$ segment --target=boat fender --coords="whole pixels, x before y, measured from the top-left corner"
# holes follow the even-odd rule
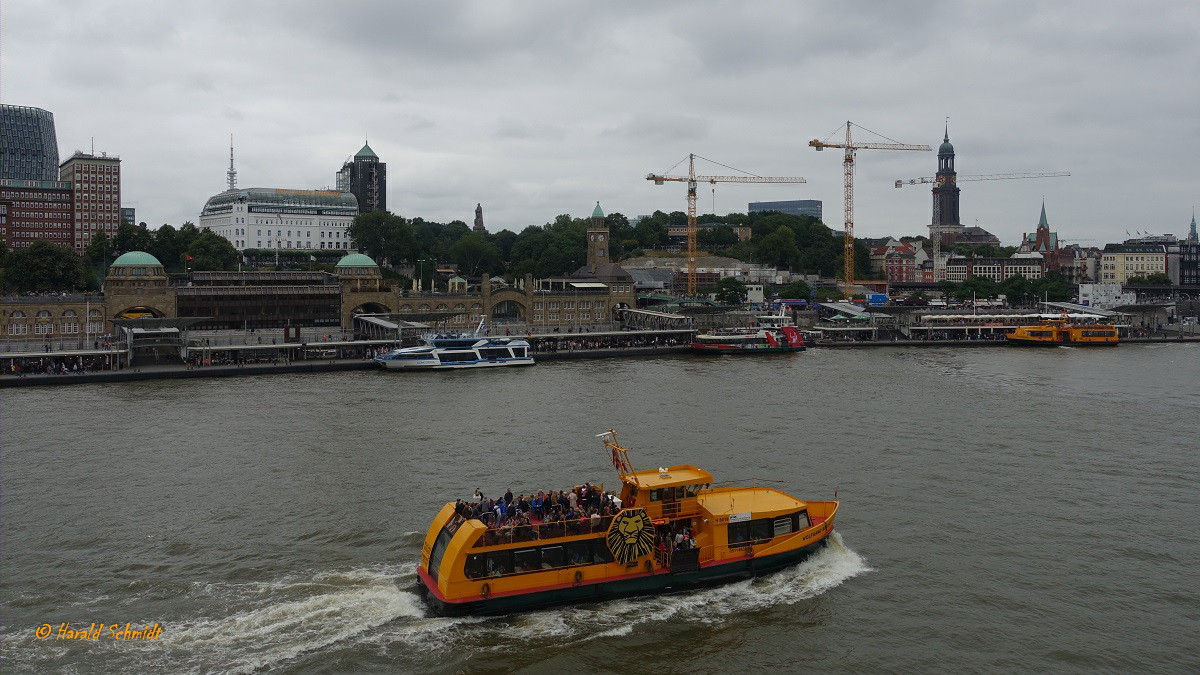
[[[583,580],[583,572],[580,570],[576,570],[574,577],[574,585],[580,585]]]
[[[645,561],[645,565],[647,572],[653,572],[653,564],[652,560],[648,559],[646,560]]]
[[[485,598],[490,597],[491,591],[490,584],[484,583],[480,590],[480,595]]]

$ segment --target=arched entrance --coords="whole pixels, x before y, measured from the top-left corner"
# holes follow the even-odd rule
[[[152,307],[144,306],[135,306],[126,309],[116,314],[113,318],[118,319],[132,319],[155,318],[161,318],[166,317],[164,313]]]
[[[525,321],[524,307],[520,304],[512,300],[504,300],[493,305],[490,315],[493,322],[510,323],[520,323]]]

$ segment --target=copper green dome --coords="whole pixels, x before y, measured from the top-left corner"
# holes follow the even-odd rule
[[[597,201],[596,206],[592,214],[592,218],[604,218],[605,215],[601,208],[599,200]]]
[[[939,155],[954,154],[954,149],[948,138],[948,124],[947,122],[943,143],[939,146],[938,153]]]
[[[124,253],[113,262],[112,266],[155,266],[162,267],[160,261],[152,255],[148,253],[140,251],[132,251]]]
[[[377,263],[367,255],[359,253],[353,253],[345,256],[337,262],[336,267],[378,267]]]

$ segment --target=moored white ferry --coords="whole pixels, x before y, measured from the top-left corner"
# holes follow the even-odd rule
[[[697,334],[692,340],[691,347],[694,351],[712,354],[743,354],[806,351],[804,337],[788,316],[781,313],[777,315],[756,316],[755,326],[713,330],[708,333]]]
[[[425,337],[422,345],[396,349],[373,359],[386,369],[404,370],[455,369],[503,366],[534,365],[534,361],[529,343],[526,339],[506,337],[490,337],[477,332],[463,335],[449,334],[437,334]]]

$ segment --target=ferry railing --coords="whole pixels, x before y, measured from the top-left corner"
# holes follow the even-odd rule
[[[474,544],[475,548],[593,534],[605,533],[612,522],[613,516],[607,516],[594,520],[587,518],[581,518],[568,521],[559,521],[519,524],[510,520],[502,525],[493,527],[483,519],[477,519],[488,527],[483,534]],[[494,517],[486,520],[491,521]]]

